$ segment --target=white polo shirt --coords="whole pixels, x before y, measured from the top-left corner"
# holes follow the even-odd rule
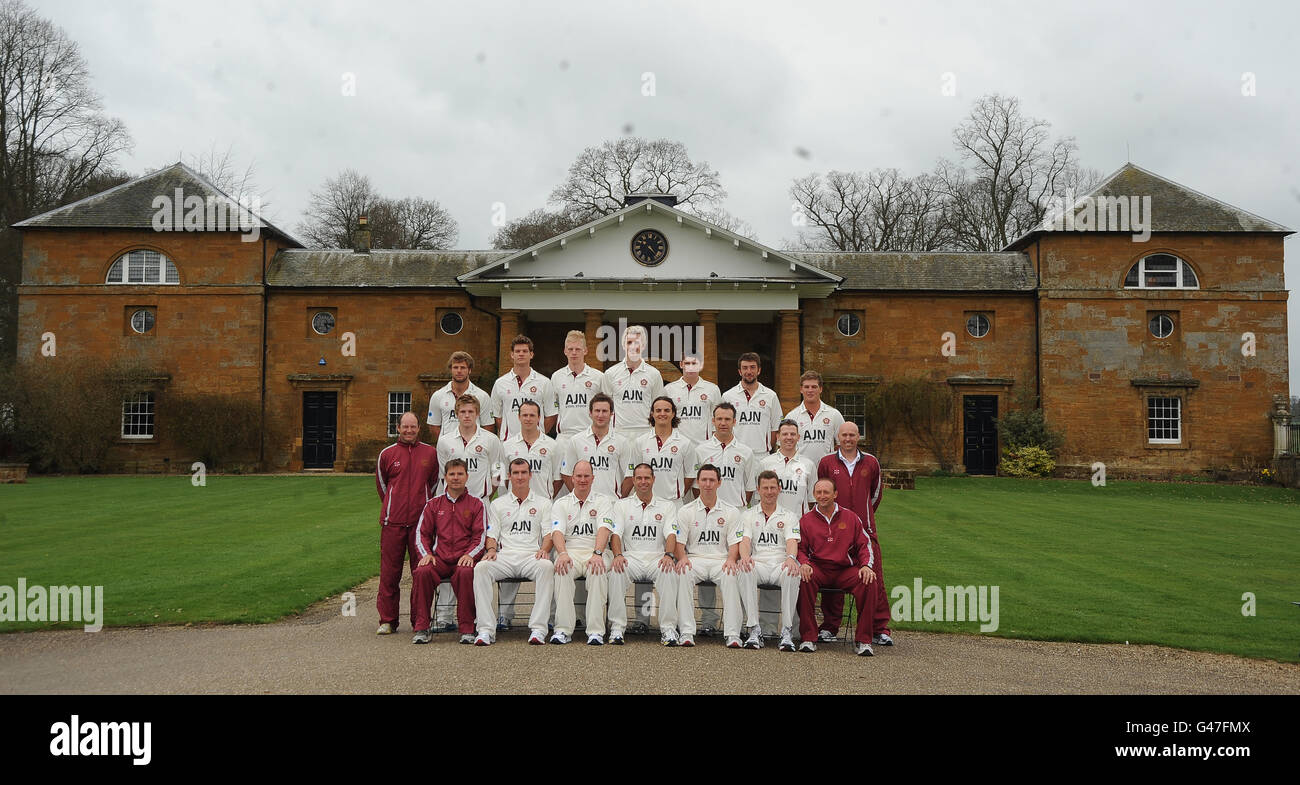
[[[459,424],[455,412],[455,401],[459,397],[452,389],[452,382],[449,383],[432,394],[429,402],[427,424],[439,427],[445,431],[457,429]],[[470,382],[465,392],[474,396],[479,401],[479,414],[478,425],[483,426],[493,425],[493,419],[491,401],[488,393]]]
[[[772,432],[776,430],[782,416],[780,402],[775,392],[760,383],[752,395],[747,393],[740,383],[723,394],[723,400],[732,403],[736,410],[736,423],[734,428],[737,438],[746,444],[759,456],[766,455],[771,451],[772,441]]]
[[[523,401],[535,401],[542,409],[539,427],[545,429],[545,418],[557,414],[555,397],[550,387],[550,379],[530,368],[530,374],[521,382],[512,371],[498,378],[491,391],[492,417],[502,419],[500,437],[503,441],[508,440],[519,431],[518,408]]]
[[[642,462],[650,464],[655,473],[654,493],[660,497],[677,503],[685,493],[685,480],[695,478],[695,462],[693,442],[675,429],[667,439],[661,443],[653,430],[637,438],[629,463],[628,471],[630,475],[635,465]]]
[[[598,529],[602,527],[614,532],[614,501],[612,497],[592,491],[583,503],[573,494],[562,497],[553,503],[551,509],[551,530],[560,532],[565,539],[565,549],[571,553],[590,554],[595,548]]]
[[[838,445],[837,440],[838,433],[845,420],[838,410],[822,401],[816,415],[809,413],[804,404],[786,414],[786,419],[793,420],[799,424],[800,438],[796,448],[798,453],[809,459],[815,465],[826,455],[836,450]]]
[[[688,387],[684,379],[680,379],[665,385],[663,394],[672,398],[676,404],[681,422],[679,428],[687,437],[699,444],[712,437],[712,415],[714,406],[722,400],[722,395],[718,385],[703,379],[698,379],[696,384]]]
[[[611,430],[598,441],[592,429],[588,428],[570,438],[561,446],[563,458],[561,466],[561,475],[572,476],[574,468],[580,461],[586,460],[591,463],[594,476],[593,490],[616,498],[620,496],[622,481],[632,473],[628,466],[635,456],[631,443],[623,436]]]
[[[539,549],[543,539],[551,529],[551,503],[530,490],[527,498],[521,500],[511,491],[494,500],[488,507],[488,519],[486,525],[486,536],[496,540],[499,552],[518,551],[532,553]]]
[[[590,427],[591,423],[588,405],[591,397],[602,390],[603,373],[584,364],[582,370],[575,375],[567,365],[553,373],[550,380],[558,414],[557,423],[557,438],[570,436]]]
[[[500,470],[503,454],[502,443],[495,435],[480,427],[468,441],[462,438],[458,429],[444,430],[437,443],[437,450],[440,472],[439,493],[446,493],[446,463],[453,458],[461,458],[467,462],[468,471],[467,492],[485,502],[490,497]]]
[[[644,359],[634,370],[629,370],[625,359],[604,371],[601,389],[614,399],[614,415],[611,425],[619,432],[633,438],[650,430],[649,420],[653,399],[663,393],[664,386],[660,372]]]
[[[655,495],[647,505],[634,495],[618,501],[614,506],[615,534],[619,535],[625,553],[634,554],[655,560],[665,552],[665,541],[677,514],[676,505]]]
[[[767,562],[778,562],[787,558],[787,540],[799,540],[799,522],[801,515],[778,505],[771,516],[766,515],[760,506],[751,508],[742,513],[741,527],[751,540],[753,558]]]
[[[782,490],[777,504],[801,515],[807,512],[815,503],[812,492],[817,479],[817,467],[812,461],[796,452],[793,458],[787,459],[779,450],[759,461],[759,472],[771,470],[777,473]]]
[[[741,542],[746,535],[742,523],[740,510],[718,498],[713,508],[706,508],[700,498],[680,508],[677,517],[677,525],[673,532],[679,542],[684,542],[689,556],[694,557],[725,559],[730,546]]]
[[[509,465],[515,458],[522,458],[529,462],[531,473],[530,484],[534,493],[548,500],[553,497],[554,482],[559,481],[562,457],[555,439],[540,433],[531,445],[527,444],[521,432],[503,444],[502,472],[499,485],[507,487],[509,480]]]
[[[752,450],[735,436],[727,445],[723,446],[716,436],[695,447],[695,471],[705,464],[711,464],[719,468],[720,480],[718,491],[719,498],[729,504],[741,509],[747,506],[746,493],[755,491],[758,462]]]

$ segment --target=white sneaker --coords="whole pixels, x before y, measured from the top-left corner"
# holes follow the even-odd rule
[[[427,630],[421,630],[414,633],[412,641],[413,644],[427,644],[431,642],[431,633]]]
[[[625,640],[622,633],[615,632],[611,633],[608,643],[612,645],[618,645],[620,646],[625,644]]]
[[[858,642],[860,643],[855,643],[855,653],[859,656],[873,656],[874,652],[871,644]]]
[[[744,648],[749,649],[759,649],[763,648],[763,641],[760,627],[756,625],[751,630],[744,644]]]
[[[490,645],[494,642],[490,634],[483,632],[479,632],[474,641],[474,646],[486,646]]]
[[[782,634],[778,649],[784,652],[796,652],[796,647],[789,632],[787,631]]]
[[[821,642],[837,642],[838,638],[836,634],[834,634],[827,630],[819,630],[818,639]]]
[[[569,643],[571,640],[570,636],[561,631],[557,631],[552,635],[550,643],[560,645]]]
[[[545,632],[540,630],[533,630],[529,638],[528,643],[531,645],[545,645],[546,642],[545,637]]]
[[[695,645],[694,636],[690,634],[682,634],[677,644],[681,647],[694,647]]]
[[[597,646],[604,645],[603,635],[597,633],[588,634],[587,645]]]
[[[675,630],[666,630],[661,635],[661,644],[665,646],[674,646],[678,645],[678,636]]]
[[[475,636],[469,633],[465,633],[460,636],[459,643],[468,645],[475,643]]]
[[[378,628],[376,632],[377,635],[387,635],[394,633],[393,626],[389,623],[382,623]]]
[[[737,636],[726,636],[725,641],[726,647],[736,649],[742,648],[742,644],[740,638]]]
[[[802,641],[798,649],[799,652],[815,652],[817,648],[816,644],[811,641]]]
[[[893,646],[894,642],[891,636],[887,633],[878,633],[873,636],[872,643],[876,645]]]

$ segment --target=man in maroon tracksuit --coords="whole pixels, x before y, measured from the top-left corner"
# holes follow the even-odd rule
[[[377,633],[381,635],[394,633],[399,625],[400,589],[403,561],[408,558],[413,575],[417,565],[416,527],[420,513],[434,492],[439,476],[436,448],[418,440],[420,422],[412,412],[405,412],[399,422],[399,441],[381,451],[377,460],[376,482],[381,504],[381,559],[380,580],[377,601],[380,623]],[[415,608],[412,600],[410,620],[415,621]]]
[[[858,450],[859,431],[855,423],[849,422],[841,426],[837,435],[839,449],[823,457],[818,464],[818,478],[830,479],[834,483],[837,503],[853,511],[863,521],[872,545],[875,558],[874,569],[879,584],[874,611],[874,644],[890,646],[894,645],[890,629],[891,613],[884,582],[882,557],[876,529],[875,514],[880,502],[883,485],[881,468],[875,456]],[[842,614],[844,598],[842,594],[827,594],[822,599],[823,620],[820,633],[823,640],[835,640]]]
[[[417,524],[417,544],[421,557],[413,576],[413,625],[416,631],[412,642],[417,644],[428,643],[431,639],[429,627],[433,598],[440,581],[449,579],[457,600],[457,618],[462,644],[474,644],[475,608],[473,589],[474,567],[483,554],[485,542],[485,508],[483,502],[467,492],[468,469],[464,459],[452,458],[444,467],[446,492],[428,501]]]
[[[833,481],[819,478],[813,490],[817,505],[800,519],[798,557],[801,567],[801,580],[798,606],[801,640],[799,652],[815,652],[818,633],[814,615],[817,592],[822,588],[836,588],[851,592],[860,611],[855,632],[855,652],[860,656],[872,656],[873,615],[869,610],[875,607],[875,595],[882,590],[873,568],[875,559],[870,538],[861,519],[850,510],[837,504]]]

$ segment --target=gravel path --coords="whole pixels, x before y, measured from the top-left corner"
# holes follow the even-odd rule
[[[459,646],[456,634],[435,635],[432,645],[412,646],[406,618],[398,635],[375,637],[377,578],[356,588],[357,616],[342,617],[338,597],[322,602],[300,616],[274,624],[106,629],[96,634],[61,631],[0,635],[0,693],[493,693],[514,694],[625,693],[1300,693],[1300,666],[1159,647],[1021,641],[969,635],[900,632],[895,648],[878,647],[874,658],[856,658],[844,644],[823,645],[816,654],[726,650],[717,639],[703,639],[695,649],[662,648],[653,636],[631,636],[625,647],[526,646],[524,631],[505,632],[494,647]],[[404,611],[410,578],[402,591]]]

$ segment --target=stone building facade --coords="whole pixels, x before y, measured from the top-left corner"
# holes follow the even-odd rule
[[[198,196],[206,205],[230,200],[180,163],[17,225],[24,238],[19,335],[19,359],[69,364],[90,356],[131,356],[157,370],[139,396],[124,403],[123,432],[113,463],[150,470],[189,461],[168,423],[168,397],[210,391],[260,402],[263,444],[246,462],[273,471],[366,469],[389,436],[395,413],[408,406],[418,413],[447,378],[447,355],[465,349],[477,359],[476,377],[485,389],[507,364],[510,339],[523,332],[538,343],[534,366],[548,374],[563,364],[562,341],[568,329],[585,331],[594,368],[621,324],[647,324],[667,382],[679,375],[673,363],[685,348],[703,352],[705,377],[732,387],[739,353],[756,350],[764,359],[762,380],[777,391],[786,410],[798,405],[799,374],[813,368],[827,377],[826,399],[853,419],[876,384],[907,378],[929,379],[951,401],[951,426],[938,448],[946,462],[975,474],[993,472],[999,451],[994,419],[1037,395],[1051,425],[1063,432],[1062,471],[1084,472],[1099,460],[1114,474],[1167,476],[1267,464],[1273,449],[1272,402],[1288,392],[1286,292],[1283,280],[1283,240],[1290,230],[1128,164],[1070,209],[1087,228],[1063,229],[1049,221],[997,253],[805,253],[773,249],[682,212],[667,195],[633,196],[623,209],[531,248],[517,251],[409,251],[303,248],[292,236],[257,218],[253,230],[156,231],[158,196]],[[920,468],[939,464],[934,447],[898,430],[885,449],[887,465]],[[1148,197],[1146,238],[1115,224],[1115,200]],[[1113,214],[1104,232],[1084,218],[1091,200]],[[59,351],[42,353],[52,333]]]

